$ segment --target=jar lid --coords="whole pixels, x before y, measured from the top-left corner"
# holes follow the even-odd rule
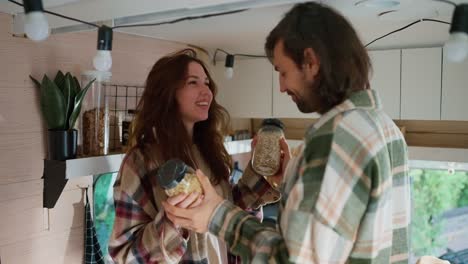
[[[275,126],[279,128],[284,130],[284,125],[282,121],[278,119],[274,118],[268,118],[263,120],[261,126],[265,126],[269,125],[271,126]]]
[[[165,189],[169,189],[173,188],[182,181],[185,175],[187,169],[187,165],[182,161],[178,159],[171,159],[164,163],[158,170],[157,179],[160,185]]]

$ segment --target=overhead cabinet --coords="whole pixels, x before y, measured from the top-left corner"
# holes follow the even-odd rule
[[[441,75],[442,52],[442,48],[421,48],[419,49],[406,49],[402,50],[401,80],[401,119],[412,120],[441,120],[441,105],[442,73]]]
[[[441,47],[434,48],[424,48],[369,51],[373,70],[370,76],[370,88],[377,90],[380,95],[385,112],[393,119],[414,120],[468,120],[468,105],[466,101],[468,97],[468,59],[463,63],[453,63],[443,60],[443,51]],[[219,87],[218,101],[227,108],[232,117],[255,118],[277,117],[282,118],[318,118],[317,114],[305,114],[300,112],[296,105],[288,95],[280,92],[278,74],[267,59],[238,59],[235,63],[234,76],[231,80],[224,77],[224,63],[219,62],[214,70],[215,79]]]
[[[445,58],[443,62],[442,75],[442,120],[449,120],[468,121],[468,59],[461,63],[448,62]]]
[[[370,80],[370,86],[378,92],[382,101],[384,111],[393,119],[400,119],[400,104],[401,88],[400,84],[401,72],[401,50],[380,50],[378,51],[370,51],[369,54],[372,65],[372,69]]]

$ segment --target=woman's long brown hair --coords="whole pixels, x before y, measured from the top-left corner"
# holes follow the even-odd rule
[[[137,148],[143,153],[147,170],[152,170],[162,163],[172,158],[178,158],[194,168],[198,167],[192,157],[192,143],[197,146],[204,159],[208,164],[213,174],[212,182],[217,185],[221,180],[228,180],[231,168],[231,158],[223,145],[223,135],[229,121],[229,116],[226,110],[216,102],[217,88],[204,63],[197,58],[194,50],[186,49],[164,57],[158,60],[152,68],[147,78],[143,95],[137,107],[136,115],[132,125],[130,140],[130,149]],[[188,71],[188,67],[191,62],[196,62],[202,66],[209,80],[209,87],[214,96],[211,104],[207,120],[195,123],[193,131],[193,140],[189,135],[183,123],[176,98],[176,91],[184,86]]]

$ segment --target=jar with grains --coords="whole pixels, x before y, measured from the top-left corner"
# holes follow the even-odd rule
[[[79,130],[78,147],[80,156],[90,156],[107,155],[109,151],[109,100],[106,94],[105,84],[109,82],[111,77],[111,72],[88,71],[83,73],[82,74],[82,84],[87,83],[91,80],[95,80],[89,88],[88,91],[83,99],[79,122]]]
[[[271,118],[269,119],[264,119],[260,128],[257,133],[257,142],[252,154],[252,167],[255,172],[263,176],[271,176],[276,174],[279,170],[281,166],[281,153],[280,140],[284,135],[283,128],[284,130],[284,124],[278,119]]]
[[[182,193],[189,194],[195,192],[202,194],[203,192],[201,184],[199,181],[194,169],[193,169],[187,165],[182,161],[177,159],[171,159],[159,167],[157,174],[157,180],[164,190],[169,197],[172,197]]]

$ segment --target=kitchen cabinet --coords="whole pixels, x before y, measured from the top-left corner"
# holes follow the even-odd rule
[[[468,83],[468,60],[461,64],[450,63],[442,60],[442,47],[426,48],[369,51],[373,69],[370,79],[371,88],[379,92],[385,112],[393,119],[412,120],[468,120],[468,104],[465,104],[465,98],[468,98],[468,88],[463,84]],[[317,118],[318,114],[305,114],[300,112],[295,104],[288,95],[280,92],[278,74],[267,59],[237,59],[234,66],[234,76],[231,80],[224,77],[224,63],[220,62],[214,67],[213,76],[219,87],[218,101],[228,110],[232,117],[239,118],[265,118],[269,117],[286,118]]]
[[[370,76],[370,87],[378,92],[379,95],[382,102],[384,111],[393,119],[400,119],[400,106],[401,88],[400,84],[401,72],[401,50],[379,50],[375,51],[370,51],[369,54],[371,61],[373,70]]]
[[[406,49],[402,50],[401,79],[401,119],[414,120],[440,120],[441,106],[441,94],[442,76],[441,72],[442,60],[442,48],[419,48],[417,49]]]
[[[308,113],[306,114],[299,111],[295,102],[291,98],[290,96],[285,93],[280,93],[279,78],[279,73],[273,70],[273,117],[280,118],[317,118],[320,116],[315,113]]]
[[[467,104],[468,96],[468,59],[466,59],[461,63],[456,63],[450,62],[445,59],[443,60],[442,75],[442,120],[447,120],[468,121],[468,102]]]
[[[224,73],[225,69],[224,62],[218,62],[213,71],[213,77],[218,85],[219,93],[217,98],[219,103],[226,108],[232,117],[239,118],[260,118],[271,117],[272,113],[272,75],[273,69],[271,63],[266,59],[242,59],[236,58],[234,66],[234,75],[232,79],[225,78]]]

